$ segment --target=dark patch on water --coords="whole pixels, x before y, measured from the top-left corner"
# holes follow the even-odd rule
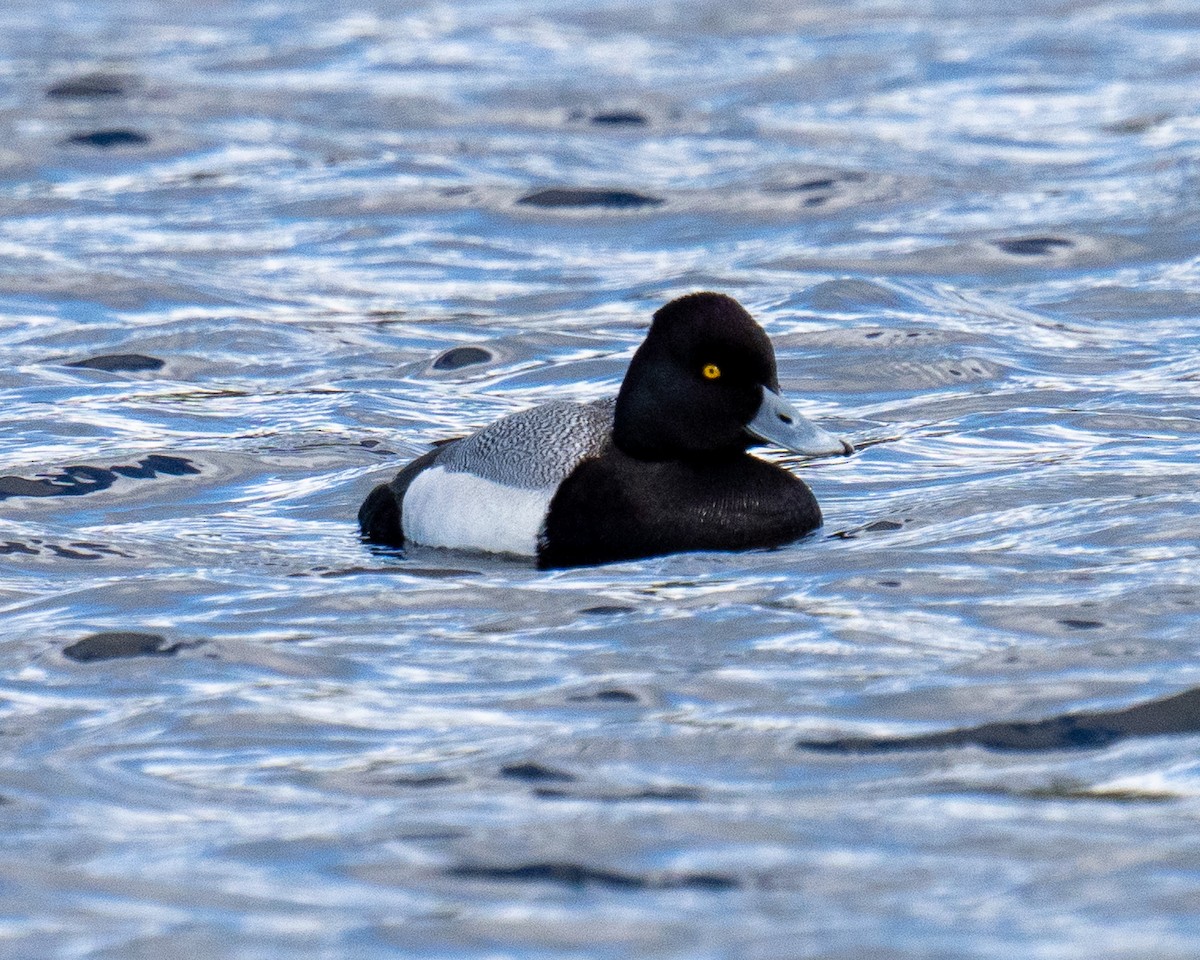
[[[137,88],[137,79],[128,75],[99,72],[80,75],[62,80],[47,89],[46,96],[52,99],[79,99],[112,98],[127,96]]]
[[[999,722],[973,727],[906,737],[848,738],[826,741],[799,741],[798,749],[834,753],[872,753],[977,746],[996,751],[1027,751],[1097,749],[1129,737],[1145,737],[1200,732],[1200,687],[1173,696],[1114,711],[1093,711],[1072,713],[1029,722]]]
[[[867,178],[862,174],[845,174],[837,176],[827,175],[810,176],[799,179],[782,180],[766,184],[762,188],[763,192],[772,194],[801,193],[834,190],[841,182],[848,181],[861,182]]]
[[[164,361],[158,358],[140,354],[112,354],[110,355],[100,355],[86,359],[67,363],[66,366],[99,370],[109,372],[132,372],[158,370],[165,365]]]
[[[664,199],[631,191],[588,188],[551,188],[528,194],[518,199],[517,204],[545,208],[583,208],[630,209],[661,206],[665,203]]]
[[[138,466],[127,466],[117,465],[110,468],[117,475],[132,479],[154,479],[158,473],[174,476],[193,475],[201,473],[188,459],[163,455],[152,455],[139,462]]]
[[[50,544],[46,547],[56,556],[67,559],[74,559],[93,560],[102,559],[102,555],[98,553],[88,552],[84,552],[71,548]]]
[[[699,788],[681,785],[672,786],[654,787],[644,789],[629,795],[628,799],[637,800],[651,800],[681,802],[695,802],[703,799],[704,794]]]
[[[648,118],[641,113],[633,110],[613,110],[596,113],[591,117],[590,122],[595,125],[610,126],[646,126],[649,122]]]
[[[1163,791],[1154,791],[1130,789],[1100,788],[1088,786],[1055,783],[1045,787],[1004,791],[1011,795],[1039,799],[1062,800],[1088,800],[1115,803],[1164,803],[1180,799],[1180,794]]]
[[[861,527],[836,532],[829,535],[828,539],[852,540],[857,538],[864,533],[873,533],[894,532],[902,529],[907,521],[883,520],[878,520]],[[860,451],[864,447],[860,445],[855,448]]]
[[[867,178],[863,174],[849,174],[837,175],[811,175],[802,178],[782,180],[765,184],[762,188],[762,192],[769,195],[799,195],[803,197],[803,204],[810,207],[822,205],[834,197],[843,183],[852,182],[861,182]]]
[[[695,873],[654,874],[640,875],[589,867],[569,862],[541,862],[507,867],[476,865],[464,865],[446,870],[447,877],[504,882],[549,883],[575,888],[596,887],[637,890],[679,890],[688,889],[717,891],[736,889],[741,885],[737,879],[723,874]]]
[[[1062,625],[1074,630],[1090,630],[1102,628],[1105,624],[1101,621],[1070,618],[1065,618],[1057,621]]]
[[[148,144],[151,138],[147,135],[130,129],[107,129],[75,134],[67,138],[64,142],[71,145],[87,146],[102,149],[139,146]]]
[[[404,776],[387,780],[390,785],[412,788],[434,788],[454,785],[462,782],[462,778],[454,776],[437,774],[420,776]]]
[[[562,788],[540,787],[533,790],[534,796],[543,799],[568,799],[603,803],[648,801],[695,802],[703,799],[703,792],[696,788],[681,785],[677,786],[651,787],[638,790],[618,791],[589,790],[586,786],[575,788]]]
[[[172,476],[194,475],[202,472],[187,459],[163,455],[152,455],[143,459],[135,466],[115,465],[107,469],[85,465],[67,466],[57,473],[31,480],[16,476],[0,476],[0,501],[12,497],[37,497],[78,496],[108,489],[121,477],[133,479],[152,479],[161,474]]]
[[[995,245],[1004,252],[1017,256],[1031,257],[1038,256],[1043,256],[1068,249],[1074,246],[1072,242],[1063,238],[1051,237],[1029,237],[1009,240],[996,241]]]
[[[607,688],[598,691],[571,695],[567,699],[572,702],[626,703],[640,703],[641,699],[638,695],[632,692],[617,688]]]
[[[132,555],[105,544],[88,541],[75,541],[70,544],[71,547],[93,550],[102,553],[125,557],[131,557]]]
[[[567,772],[530,761],[502,766],[499,773],[504,778],[519,780],[526,782],[572,782],[576,780],[575,776]]]
[[[807,192],[817,190],[829,189],[836,186],[837,181],[830,178],[821,178],[804,181],[796,184],[781,185],[771,188],[769,188],[770,192]]]
[[[68,546],[34,540],[35,547],[16,541],[7,541],[0,545],[0,555],[18,554],[39,556],[48,551],[56,556],[68,559],[82,559],[87,560],[102,559],[102,555],[119,556],[128,558],[133,555],[107,545],[86,541],[71,542]]]
[[[1122,135],[1131,135],[1143,133],[1160,125],[1172,117],[1167,113],[1156,113],[1154,114],[1128,118],[1102,127],[1107,132]]]
[[[635,612],[635,608],[627,605],[599,605],[580,609],[580,614],[592,616],[608,616],[617,615]]]
[[[453,348],[444,352],[436,358],[432,365],[434,369],[451,371],[470,366],[487,363],[494,359],[494,355],[488,350],[475,346],[464,346]]]
[[[77,662],[91,662],[104,660],[148,656],[173,656],[182,646],[178,643],[170,644],[162,635],[123,631],[118,632],[102,632],[88,636],[69,645],[63,649],[64,656]]]

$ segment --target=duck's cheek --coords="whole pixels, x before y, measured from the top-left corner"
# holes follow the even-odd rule
[[[423,472],[412,482],[404,496],[402,515],[404,536],[407,541],[433,546],[529,556],[536,555],[538,533],[546,516],[554,488],[521,488],[504,485],[466,473],[451,472],[442,467],[433,467]]]
[[[749,395],[732,385],[713,385],[701,396],[691,412],[691,424],[695,439],[695,446],[699,449],[721,449],[741,443],[745,425],[757,409],[759,403],[758,390]]]

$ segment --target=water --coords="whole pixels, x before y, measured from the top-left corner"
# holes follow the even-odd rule
[[[0,12],[0,597],[5,617],[0,694],[0,954],[15,957],[823,957],[1193,957],[1200,951],[1197,606],[1200,234],[1199,19],[1190,3],[1034,2],[998,13],[961,3],[555,3],[71,2],[9,1]],[[545,575],[517,562],[417,548],[403,558],[359,543],[352,518],[366,490],[437,440],[550,397],[612,393],[657,304],[703,287],[738,295],[776,339],[784,387],[806,412],[863,446],[855,458],[800,466],[826,511],[823,532],[781,551],[685,555]]]

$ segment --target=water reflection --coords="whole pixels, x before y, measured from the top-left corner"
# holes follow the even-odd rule
[[[1036,721],[987,723],[979,726],[905,737],[847,738],[832,740],[802,740],[796,745],[803,750],[837,753],[873,753],[915,750],[935,750],[971,746],[1000,751],[1024,751],[1098,749],[1130,737],[1149,737],[1200,732],[1200,689],[1193,689],[1173,696],[1118,710],[1069,713]]]
[[[247,0],[0,4],[0,602],[6,629],[0,660],[1,939],[12,956],[429,956],[748,957],[1200,956],[1194,906],[1195,750],[1200,357],[1193,14],[1122,2],[1021,4],[999,16],[981,4],[495,2],[353,6]],[[654,306],[703,287],[738,296],[777,342],[783,388],[859,443],[859,455],[832,465],[784,461],[815,488],[827,526],[804,543],[774,551],[686,555],[545,575],[521,563],[428,550],[371,552],[356,536],[353,514],[369,489],[430,445],[553,397],[612,395]],[[918,735],[817,736],[832,731],[922,730]]]

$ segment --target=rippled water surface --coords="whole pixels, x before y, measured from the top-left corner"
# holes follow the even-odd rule
[[[1191,2],[1031,2],[1003,10],[960,2],[416,2],[8,2],[0,13],[0,586],[5,623],[0,692],[0,954],[15,957],[158,957],[1183,958],[1200,954],[1200,685],[1197,581],[1200,359],[1200,18]],[[514,561],[430,550],[372,551],[358,540],[353,516],[365,492],[431,443],[551,397],[611,394],[654,309],[671,296],[706,287],[739,296],[775,338],[784,386],[804,410],[861,446],[852,459],[795,465],[823,502],[825,529],[780,551],[686,555],[548,574]]]

